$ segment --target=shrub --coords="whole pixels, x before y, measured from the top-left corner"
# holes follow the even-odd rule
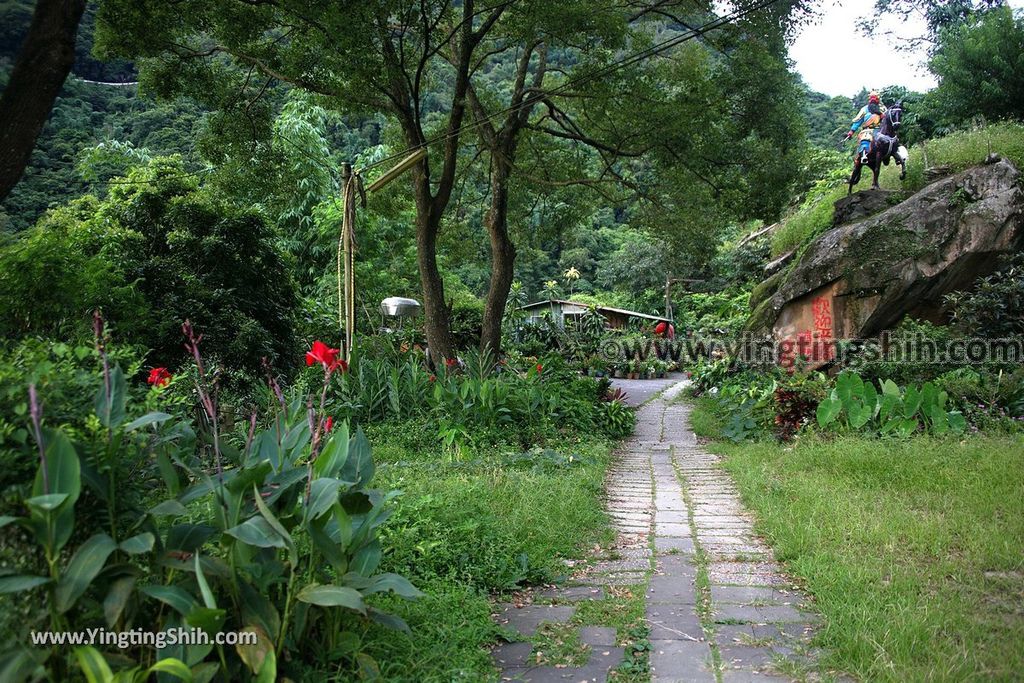
[[[258,373],[263,356],[274,362],[286,358],[293,348],[293,312],[296,302],[294,286],[275,245],[271,228],[258,212],[229,206],[198,189],[197,179],[185,175],[180,162],[164,159],[131,171],[122,185],[114,186],[105,200],[86,197],[48,215],[27,236],[0,250],[0,325],[9,336],[31,335],[60,336],[72,331],[82,338],[88,329],[90,312],[100,307],[123,341],[149,347],[153,364],[172,367],[181,361],[180,326],[187,316],[204,330],[206,351],[228,369]]]
[[[261,430],[254,415],[246,441],[236,446],[219,430],[217,405],[210,391],[196,336],[185,326],[188,343],[196,361],[196,379],[205,428],[196,433],[189,423],[162,412],[149,412],[135,419],[126,375],[101,352],[103,375],[96,395],[94,420],[106,446],[91,458],[62,429],[47,427],[33,386],[29,410],[39,465],[31,491],[23,497],[24,517],[0,517],[0,526],[18,524],[36,541],[42,561],[20,560],[18,572],[0,576],[1,593],[30,593],[42,608],[19,625],[25,644],[28,630],[82,630],[103,624],[117,631],[139,625],[156,632],[192,626],[211,633],[229,630],[252,633],[256,643],[229,648],[168,642],[153,655],[137,646],[108,659],[94,647],[36,649],[17,643],[5,658],[4,680],[18,681],[34,676],[39,666],[54,680],[68,680],[77,664],[90,680],[112,680],[111,664],[132,680],[146,680],[157,670],[178,679],[273,680],[297,671],[315,669],[319,678],[337,673],[339,661],[367,666],[367,655],[352,647],[351,622],[363,618],[401,629],[401,621],[375,608],[368,596],[388,591],[411,599],[419,594],[403,576],[379,572],[382,550],[378,530],[390,513],[392,495],[368,488],[375,472],[368,441],[359,429],[351,436],[347,424],[334,425],[314,398],[299,394],[290,402],[277,390],[275,409]],[[103,529],[81,529],[87,495],[106,504]],[[327,352],[316,358],[323,363],[322,398],[340,373],[334,358]]]
[[[837,377],[834,388],[828,398],[821,401],[816,410],[817,424],[823,428],[832,426],[848,431],[872,431],[883,435],[890,434],[909,436],[923,429],[933,434],[959,433],[965,430],[966,421],[960,411],[947,411],[948,394],[929,381],[919,388],[913,385],[902,389],[890,380],[882,381],[878,391],[871,382],[865,382],[856,373],[845,371]]]
[[[1024,336],[1024,255],[1019,254],[1005,259],[999,271],[992,275],[979,279],[970,291],[950,293],[944,300],[951,310],[953,324],[963,335],[992,339],[1000,339]]]

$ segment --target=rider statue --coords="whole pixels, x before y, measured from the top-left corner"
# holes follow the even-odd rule
[[[852,121],[850,130],[846,134],[845,139],[849,139],[859,131],[858,139],[859,143],[857,155],[861,164],[866,164],[870,147],[878,131],[879,126],[886,112],[886,108],[882,103],[877,92],[872,91],[868,97],[868,104],[860,109]]]

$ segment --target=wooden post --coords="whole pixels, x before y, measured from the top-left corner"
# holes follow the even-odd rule
[[[351,360],[355,322],[354,246],[355,209],[358,175],[353,174],[351,165],[345,161],[342,165],[343,193],[343,205],[342,228],[339,244],[338,258],[339,292],[339,321],[343,334],[343,357],[347,363]]]

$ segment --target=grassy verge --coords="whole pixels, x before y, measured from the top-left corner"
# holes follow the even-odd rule
[[[715,442],[710,447],[727,456],[726,463],[747,503],[758,515],[759,532],[763,532],[789,570],[805,582],[826,622],[817,642],[827,650],[825,665],[874,681],[947,680],[1018,680],[1024,664],[1024,553],[1024,439],[1008,437],[973,437],[962,441],[921,438],[903,441],[845,437],[829,441],[808,438],[792,446],[767,442],[738,445]],[[700,401],[694,411],[693,428],[705,437],[715,433],[721,420],[710,402]]]
[[[499,629],[492,623],[489,596],[526,584],[551,581],[567,573],[563,558],[584,556],[586,547],[610,540],[599,496],[610,453],[610,443],[598,439],[561,438],[527,457],[502,448],[474,450],[467,461],[449,462],[437,448],[417,448],[409,443],[408,426],[376,427],[370,435],[378,463],[377,488],[402,490],[394,516],[385,524],[382,543],[386,550],[382,569],[406,574],[427,596],[413,602],[381,597],[380,605],[406,619],[412,630],[408,635],[369,625],[361,635],[363,649],[380,663],[383,678],[390,681],[479,681],[497,678],[487,646],[499,638]]]

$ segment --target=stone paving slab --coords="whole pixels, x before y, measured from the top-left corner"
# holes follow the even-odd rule
[[[605,599],[611,586],[645,585],[650,678],[657,683],[754,683],[792,680],[775,669],[780,659],[804,660],[817,618],[803,608],[810,603],[782,572],[769,547],[754,531],[754,519],[742,504],[733,481],[719,465],[719,457],[701,448],[688,425],[689,406],[669,403],[684,384],[667,382],[663,395],[648,400],[638,409],[636,435],[621,446],[607,474],[604,504],[618,536],[614,548],[595,553],[592,562],[566,563],[574,574],[565,585],[537,592],[537,598],[560,603],[555,605],[502,606],[495,619],[524,636],[532,635],[543,622],[567,623],[583,601]],[[492,651],[503,680],[550,682],[608,681],[610,671],[622,662],[626,654],[616,645],[618,633],[611,626],[580,626],[579,638],[589,649],[588,660],[582,667],[539,666],[528,642],[506,643]],[[632,396],[634,406],[642,401]]]
[[[716,683],[716,677],[711,649],[707,643],[684,640],[653,640],[649,641],[651,648],[650,659],[651,681],[659,683],[684,683]]]
[[[563,623],[569,620],[575,611],[575,606],[531,605],[519,606],[511,604],[503,604],[495,620],[500,625],[505,626],[522,635],[529,636],[534,634],[542,623]]]

